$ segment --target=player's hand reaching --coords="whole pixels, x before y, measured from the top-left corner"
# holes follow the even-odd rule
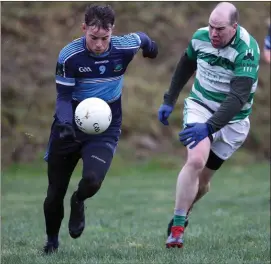
[[[59,135],[61,140],[72,141],[76,138],[75,131],[72,125],[67,123],[63,123],[65,124],[57,124],[57,126],[59,130]]]
[[[158,53],[158,48],[157,44],[153,41],[152,40],[152,44],[150,48],[151,49],[143,49],[142,54],[144,58],[146,57],[151,58],[152,58],[152,59],[157,57]]]
[[[173,106],[168,105],[164,104],[162,104],[159,109],[158,112],[158,117],[159,121],[165,125],[169,125],[168,118],[172,112],[173,110]]]
[[[191,123],[186,125],[186,128],[179,133],[179,138],[185,147],[186,146],[193,142],[195,142],[190,146],[189,147],[190,149],[194,148],[199,142],[210,135],[214,133],[214,131],[211,125],[206,123]]]

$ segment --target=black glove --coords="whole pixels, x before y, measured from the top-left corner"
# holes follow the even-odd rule
[[[72,125],[68,123],[63,123],[65,124],[57,124],[58,130],[59,128],[59,133],[60,139],[69,141],[73,141],[76,137],[75,131]]]
[[[150,49],[149,50],[143,49],[142,54],[144,58],[146,57],[151,58],[152,58],[152,59],[157,57],[158,53],[158,48],[157,44],[153,41],[152,40],[152,44]]]

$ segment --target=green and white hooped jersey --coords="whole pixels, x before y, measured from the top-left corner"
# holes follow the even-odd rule
[[[254,79],[254,83],[248,100],[242,109],[240,113],[235,116],[230,122],[230,123],[239,121],[249,116],[252,110],[253,98],[257,87],[260,55],[260,50],[256,40],[242,27],[238,26],[236,36],[232,43],[222,49],[215,49],[210,42],[208,27],[198,29],[194,34],[187,49],[188,58],[197,60],[197,69],[196,76],[189,98],[193,98],[201,101],[215,112],[226,97],[230,90],[230,82],[233,77],[240,76],[250,77]]]

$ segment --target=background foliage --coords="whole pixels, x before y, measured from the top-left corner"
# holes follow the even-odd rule
[[[58,54],[62,47],[72,40],[81,36],[80,24],[83,20],[85,7],[91,2],[3,2],[1,9],[2,16],[1,33],[2,101],[2,164],[6,165],[12,162],[26,162],[36,158],[38,153],[44,150],[47,142],[54,109],[55,97],[54,70]],[[143,157],[166,152],[182,154],[184,149],[178,143],[177,136],[181,123],[181,114],[184,98],[191,88],[191,79],[180,96],[178,105],[170,119],[171,126],[167,128],[163,127],[157,120],[157,111],[162,101],[163,93],[168,86],[175,66],[193,33],[198,28],[207,25],[208,17],[215,4],[214,2],[110,2],[117,14],[115,35],[137,31],[144,31],[157,41],[160,49],[159,57],[155,60],[144,60],[139,52],[129,67],[125,79],[123,97],[123,110],[124,114],[122,142],[119,152],[129,153],[131,157]],[[270,154],[270,66],[261,61],[259,85],[255,98],[253,112],[251,119],[252,127],[249,137],[243,148],[249,156],[258,159],[267,158]],[[240,2],[236,4],[240,11],[241,23],[257,40],[261,48],[267,29],[266,20],[270,15],[270,2]],[[135,149],[131,155],[131,148]]]

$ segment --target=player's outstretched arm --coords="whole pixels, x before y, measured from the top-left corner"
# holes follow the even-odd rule
[[[163,123],[164,125],[168,125],[169,124],[167,119],[173,110],[180,93],[185,85],[197,69],[197,63],[195,59],[190,57],[189,56],[187,50],[180,59],[175,70],[171,80],[171,83],[169,89],[165,92],[164,97],[164,101],[162,105],[160,107],[158,111],[158,117],[159,121]]]
[[[142,49],[142,53],[143,57],[152,58],[152,59],[157,57],[158,53],[158,47],[155,41],[152,40],[146,33],[142,32],[136,32],[140,39],[140,48]]]
[[[60,139],[69,139],[73,140],[75,137],[75,132],[73,126],[73,119],[72,96],[75,83],[74,74],[71,65],[69,65],[64,61],[60,57],[56,67],[56,89],[57,93],[56,106],[56,110],[57,124],[60,134]]]
[[[74,79],[72,78],[67,77],[66,71],[67,67],[67,66],[58,62],[57,64],[56,71],[56,89],[57,93],[56,106],[56,115],[59,122],[59,123],[64,124],[72,124],[73,122],[73,117],[72,102],[71,104],[72,99],[72,95],[74,88]]]
[[[164,104],[170,105],[174,106],[178,98],[180,93],[185,85],[197,69],[197,64],[196,60],[192,59],[188,56],[187,52],[185,52],[181,57],[177,65],[171,80],[171,83],[169,89],[165,92],[164,97]]]

